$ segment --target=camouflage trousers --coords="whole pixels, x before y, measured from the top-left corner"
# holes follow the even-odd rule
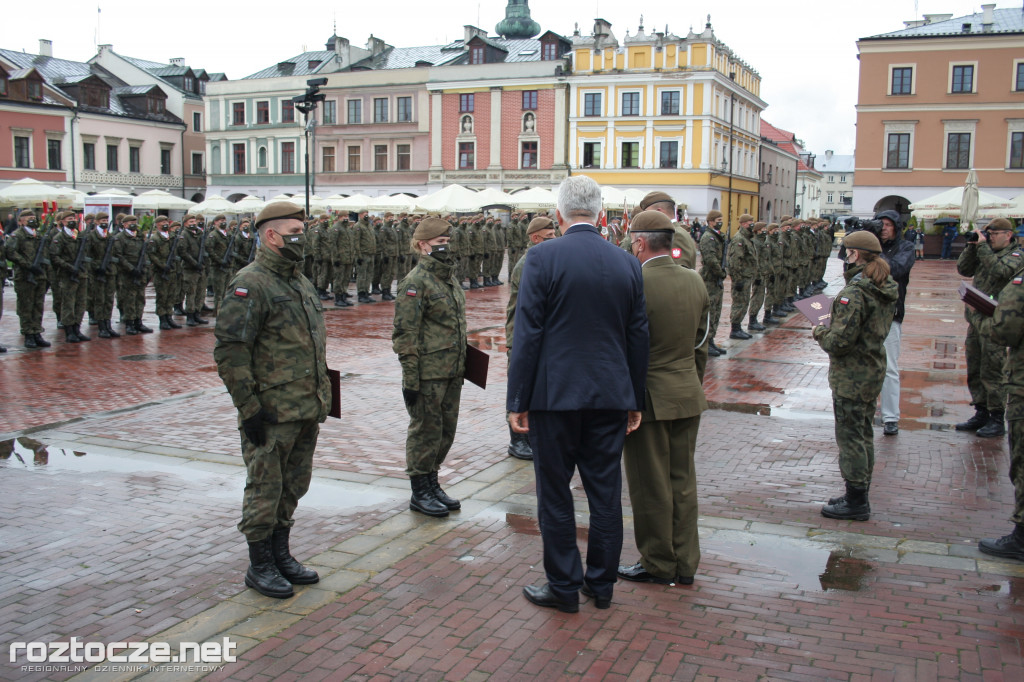
[[[384,256],[382,259],[381,270],[381,274],[378,282],[382,291],[386,293],[391,291],[393,282],[394,282],[397,263],[397,258],[394,256]]]
[[[72,281],[70,275],[61,272],[58,277],[57,284],[60,291],[60,304],[59,319],[62,326],[67,327],[81,324],[85,310],[88,297],[88,279],[83,276],[76,282]]]
[[[211,272],[213,291],[213,306],[215,310],[219,310],[219,307],[226,294],[227,285],[231,277],[230,269],[217,266]]]
[[[91,317],[97,321],[110,321],[117,285],[117,277],[112,274],[106,277],[106,281],[101,281],[95,278],[91,280],[88,292],[89,302],[87,307]]]
[[[186,313],[195,312],[200,312],[205,303],[207,290],[207,284],[205,272],[201,271],[186,270],[182,275],[182,280],[183,296],[185,300],[185,304],[184,309]]]
[[[503,264],[504,252],[503,250],[494,250],[489,253],[489,256],[487,267],[488,275],[494,279],[498,279]]]
[[[839,464],[841,473],[844,480],[858,487],[869,487],[875,459],[874,455],[872,423],[875,411],[875,401],[867,402],[845,398],[833,394],[833,405],[836,441],[839,449]]]
[[[172,271],[166,277],[161,274],[157,274],[154,278],[153,282],[156,296],[156,312],[158,316],[169,315],[173,314],[173,307],[181,302],[179,287],[177,283],[177,274]]]
[[[1010,450],[1010,464],[1009,475],[1014,488],[1015,495],[1014,502],[1014,511],[1010,521],[1016,524],[1024,524],[1024,419],[1015,419],[1008,422],[1008,438]]]
[[[766,300],[766,280],[762,278],[758,278],[753,281],[749,306],[749,316],[756,319],[761,309],[764,305]]]
[[[355,264],[351,262],[343,262],[338,266],[333,268],[333,280],[332,289],[335,295],[338,295],[347,292]]]
[[[362,264],[357,265],[357,292],[364,293],[370,293],[372,283],[371,281],[374,273],[374,256],[362,256]]]
[[[410,418],[406,443],[407,474],[411,477],[437,472],[448,454],[456,434],[463,381],[461,376],[453,379],[429,380],[420,380],[420,396],[411,408],[407,407]]]
[[[372,286],[380,289],[381,279],[383,275],[384,258],[383,254],[376,254],[374,260],[373,271],[371,281]]]
[[[40,274],[35,285],[24,279],[15,279],[14,286],[16,297],[16,312],[19,318],[21,335],[42,333],[42,320],[46,289],[46,280]]]
[[[319,289],[327,290],[331,286],[333,279],[333,263],[329,260],[326,259],[322,260],[318,260],[315,265],[315,273],[316,279],[313,284]]]
[[[965,350],[967,365],[967,381],[972,405],[998,412],[1004,412],[1007,395],[1003,374],[1007,353],[1006,348],[994,343],[987,334],[978,330],[973,324],[969,324],[965,344]]]
[[[130,275],[122,275],[118,281],[118,290],[117,299],[123,320],[141,319],[144,311],[146,282],[141,279],[138,285]]]
[[[710,325],[708,335],[709,340],[713,342],[717,332],[722,311],[724,289],[718,285],[716,281],[709,281],[705,280],[705,283],[709,298],[710,304]]]
[[[637,430],[625,437],[623,460],[632,507],[636,542],[644,569],[658,577],[692,576],[696,573],[700,558],[698,531],[698,503],[694,456],[700,420],[698,416],[672,420],[643,421]]]
[[[746,315],[750,301],[751,285],[751,280],[732,280],[731,294],[732,298],[730,314],[730,318],[732,326],[738,326],[742,324]]]
[[[300,499],[307,491],[311,482],[313,454],[318,440],[319,423],[313,419],[266,426],[266,444],[260,447],[253,445],[240,430],[242,453],[247,472],[243,500],[242,517],[237,527],[245,536],[248,542],[256,542],[268,538],[276,527],[292,527],[294,512]]]

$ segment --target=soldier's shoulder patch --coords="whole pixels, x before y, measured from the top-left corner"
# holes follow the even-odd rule
[[[839,300],[840,304],[844,305],[848,305],[850,301],[851,300],[847,297],[844,296],[839,298]]]
[[[1012,280],[1012,284],[1017,285],[1021,285],[1024,281],[1024,276],[1017,276]]]
[[[671,252],[671,255],[673,259],[677,259],[681,258],[682,254],[682,250],[679,248],[673,248]]]
[[[236,287],[234,291],[234,295],[240,297],[244,298],[248,296],[249,290],[244,287]]]
[[[1010,254],[1013,257],[1021,258],[1021,254],[1019,251],[1015,251]]]
[[[416,297],[417,295],[417,290],[411,287],[406,290],[406,295],[412,297]]]

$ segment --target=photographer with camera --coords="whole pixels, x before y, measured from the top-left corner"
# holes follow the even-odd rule
[[[1002,437],[1006,433],[1004,421],[1006,397],[1003,368],[1007,353],[1006,347],[993,340],[990,333],[991,319],[965,305],[965,317],[969,325],[965,345],[969,389],[976,412],[969,420],[955,425],[957,431],[975,431],[979,437]],[[984,231],[976,229],[966,235],[967,243],[957,262],[957,272],[963,277],[973,277],[973,285],[991,297],[997,296],[1024,264],[1021,250],[1014,242],[1013,227],[1007,219],[997,218],[988,224]]]
[[[880,223],[880,240],[882,248],[881,257],[889,263],[891,276],[898,286],[899,294],[892,325],[884,343],[886,354],[886,374],[881,393],[881,410],[884,435],[898,435],[900,388],[899,362],[901,343],[901,328],[905,313],[905,302],[910,273],[915,262],[914,245],[901,237],[900,215],[896,211],[888,210],[877,214],[874,220]]]

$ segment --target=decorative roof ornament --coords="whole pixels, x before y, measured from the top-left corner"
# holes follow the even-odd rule
[[[531,18],[527,0],[508,0],[505,19],[498,23],[495,28],[496,33],[506,39],[527,39],[535,36],[541,31],[541,26]]]

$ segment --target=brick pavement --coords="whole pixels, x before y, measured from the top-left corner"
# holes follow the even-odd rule
[[[33,437],[51,446],[46,457],[22,444],[0,464],[0,494],[19,521],[0,528],[0,565],[11,579],[0,590],[0,637],[187,639],[230,632],[246,654],[213,679],[393,679],[633,678],[910,679],[1019,677],[1021,570],[1011,563],[986,561],[973,549],[978,537],[1005,532],[1011,499],[1005,445],[946,430],[968,413],[961,343],[964,331],[952,263],[928,262],[915,266],[904,332],[902,422],[898,438],[878,438],[872,521],[851,525],[818,516],[820,502],[839,488],[825,358],[798,317],[748,342],[719,339],[730,355],[710,362],[706,390],[716,408],[705,415],[697,448],[704,561],[693,589],[619,585],[614,609],[571,617],[535,609],[518,594],[523,583],[541,580],[531,468],[505,456],[503,310],[506,286],[467,294],[472,341],[493,355],[488,390],[466,386],[457,440],[442,476],[467,503],[463,512],[442,523],[405,513],[404,410],[399,409],[399,367],[390,349],[391,307],[385,303],[327,312],[330,365],[344,370],[343,419],[324,424],[315,480],[327,487],[299,505],[305,528],[296,545],[321,571],[325,582],[284,603],[262,599],[239,584],[246,558],[234,525],[242,479],[234,412],[215,373],[209,327],[0,355],[0,383],[9,399],[0,413],[0,433],[36,429]],[[0,323],[0,340],[16,345],[17,324],[9,314]],[[636,558],[628,519],[623,561]],[[838,289],[838,263],[829,266],[830,294]],[[0,678],[32,678],[0,666]],[[142,354],[175,356],[168,359],[122,359]],[[88,672],[81,679],[112,679]]]

